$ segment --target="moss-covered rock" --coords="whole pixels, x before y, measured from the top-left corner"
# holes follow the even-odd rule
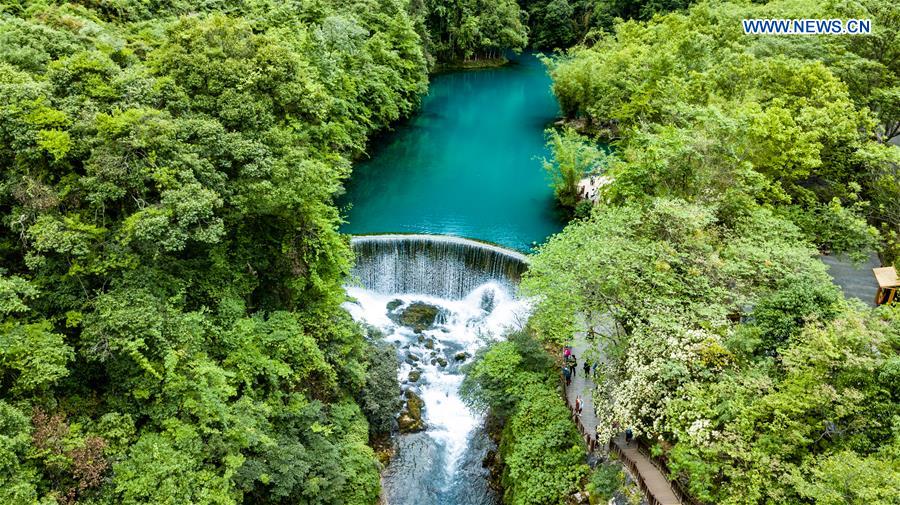
[[[439,307],[422,302],[414,302],[396,314],[388,314],[396,323],[410,328],[419,333],[428,329],[433,326],[440,312]]]
[[[422,417],[422,411],[424,406],[424,402],[416,393],[411,390],[407,390],[405,394],[407,400],[406,406],[398,419],[398,425],[401,433],[410,433],[424,430],[425,426]]]

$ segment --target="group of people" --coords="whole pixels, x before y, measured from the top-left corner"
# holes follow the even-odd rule
[[[572,378],[576,377],[578,361],[577,358],[572,352],[571,346],[565,346],[564,351],[564,364],[562,370],[567,387],[571,385]],[[583,408],[583,400],[579,394],[576,398],[574,407],[576,414],[581,415]],[[588,377],[591,372],[591,364],[585,359],[582,365],[585,377]]]
[[[570,345],[565,345],[563,352],[563,363],[562,371],[565,381],[567,387],[571,385],[572,379],[576,376],[578,361]],[[591,376],[592,372],[596,372],[596,363],[592,365],[584,358],[582,365],[584,375],[586,378]],[[576,414],[580,416],[582,414],[584,403],[580,395],[577,395],[575,400],[574,409]],[[631,428],[626,428],[624,432],[626,445],[630,445],[634,439],[634,435]],[[619,426],[617,422],[613,424],[614,429],[618,432]]]
[[[571,346],[565,346],[564,351],[564,363],[562,371],[567,387],[571,385],[571,381],[576,375],[578,361],[576,356],[572,352]],[[589,377],[592,370],[591,364],[585,359],[582,366],[585,378]]]

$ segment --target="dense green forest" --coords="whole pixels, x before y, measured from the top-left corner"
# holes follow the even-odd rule
[[[372,136],[415,111],[432,67],[464,61],[500,61],[509,49],[574,47],[547,61],[568,127],[549,133],[556,195],[576,219],[535,254],[521,287],[536,303],[528,329],[484,350],[470,367],[463,393],[500,423],[505,500],[517,504],[562,503],[573,491],[602,484],[603,467],[592,474],[556,386],[555,366],[544,349],[566,342],[584,320],[615,329],[599,336],[605,358],[596,395],[605,438],[618,422],[649,442],[691,493],[705,503],[896,504],[900,467],[900,308],[869,309],[845,300],[815,256],[823,250],[862,257],[876,249],[887,264],[900,258],[900,150],[889,142],[900,133],[900,7],[887,0],[835,3],[795,0],[766,3],[663,1],[308,0],[55,2],[28,0],[0,5],[0,502],[16,504],[243,503],[372,504],[379,493],[379,469],[369,438],[390,431],[399,405],[395,351],[367,335],[340,306],[352,258],[333,200]],[[740,18],[872,18],[875,34],[863,37],[745,37]],[[609,179],[598,205],[578,204],[577,179],[588,170]]]
[[[870,249],[876,240],[864,221],[878,228],[885,260],[889,263],[897,257],[899,184],[897,167],[900,156],[889,140],[897,136],[900,107],[897,79],[900,75],[899,10],[890,2],[872,0],[869,4],[828,9],[809,2],[776,2],[756,6],[710,3],[691,9],[690,14],[671,14],[650,23],[626,22],[592,45],[575,47],[553,65],[554,89],[565,114],[616,145],[617,156],[603,163],[617,182],[608,194],[614,204],[659,195],[702,201],[721,200],[729,207],[740,208],[744,199],[769,207],[799,225],[822,250],[853,252]],[[739,20],[750,17],[804,17],[871,17],[875,32],[865,37],[814,36],[810,37],[744,36]]]
[[[378,470],[368,437],[390,431],[398,406],[394,351],[368,339],[340,306],[351,259],[347,239],[336,232],[340,217],[332,201],[372,134],[413,112],[427,85],[427,70],[437,64],[479,59],[502,60],[504,52],[527,46],[527,15],[516,2],[359,0],[289,1],[248,0],[203,2],[14,2],[0,7],[0,216],[0,286],[3,329],[0,338],[0,502],[9,503],[373,503],[378,493]],[[560,404],[544,416],[560,418]]]
[[[522,290],[539,301],[530,323],[543,341],[564,343],[585,319],[597,327],[605,361],[596,395],[602,440],[612,435],[612,426],[631,426],[666,462],[673,475],[702,503],[891,504],[900,501],[900,311],[896,308],[871,309],[844,299],[816,257],[821,251],[864,257],[877,249],[887,263],[897,260],[900,149],[889,142],[897,134],[900,8],[893,1],[828,4],[806,1],[772,2],[765,4],[707,2],[645,22],[622,22],[589,43],[575,47],[550,63],[555,92],[573,129],[551,135],[558,198],[572,204],[571,174],[584,169],[577,160],[592,160],[594,173],[608,177],[597,204],[538,250],[523,281]],[[818,36],[804,37],[744,36],[739,21],[744,18],[851,18],[872,18],[874,34],[864,37]],[[612,155],[594,148],[597,139],[613,143]]]
[[[524,15],[519,6],[514,0],[424,0],[424,4],[414,10],[424,16],[424,40],[427,54],[432,55],[438,62],[451,63],[460,61],[495,60],[505,60],[504,53],[508,50],[521,50],[528,44],[527,29],[523,21]]]
[[[371,134],[413,111],[426,87],[426,63],[415,24],[399,1],[208,2],[199,11],[189,2],[7,3],[0,19],[0,266],[0,503],[273,503],[370,504],[377,498],[379,469],[368,445],[369,426],[380,430],[394,414],[396,366],[393,353],[375,352],[340,304],[345,299],[341,285],[351,261],[347,239],[336,232],[340,217],[331,200]]]
[[[689,0],[521,0],[520,4],[527,17],[527,24],[529,31],[529,42],[532,47],[545,50],[570,48],[574,43],[581,43],[599,36],[605,31],[610,30],[618,19],[649,19],[654,15],[683,9],[694,2]]]

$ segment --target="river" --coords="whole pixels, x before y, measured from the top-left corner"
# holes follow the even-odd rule
[[[418,114],[376,143],[372,158],[356,165],[341,205],[348,210],[343,232],[355,235],[383,235],[356,237],[352,244],[357,261],[347,293],[354,300],[344,305],[355,319],[377,327],[397,349],[402,389],[419,395],[424,405],[425,431],[400,435],[396,439],[397,452],[383,475],[383,497],[388,505],[495,505],[500,500],[488,485],[488,470],[481,464],[492,444],[484,432],[482,414],[471,411],[459,396],[463,367],[483,345],[524,324],[529,314],[528,302],[516,298],[515,286],[525,266],[523,253],[562,228],[563,222],[554,205],[552,189],[540,162],[546,152],[544,130],[559,114],[544,67],[534,55],[527,54],[500,68],[435,75]],[[397,323],[398,314],[417,301],[438,308],[440,317],[422,332]]]
[[[552,188],[540,160],[550,155],[545,146],[544,130],[560,113],[550,88],[551,82],[541,61],[533,54],[523,54],[504,67],[442,74],[433,77],[419,113],[376,142],[370,159],[356,165],[345,195],[338,204],[350,208],[342,231],[351,234],[388,233],[425,233],[451,235],[481,240],[523,251],[562,229],[563,218],[554,205]]]

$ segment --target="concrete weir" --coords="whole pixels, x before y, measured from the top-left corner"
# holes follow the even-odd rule
[[[527,265],[527,257],[521,253],[484,242],[452,236],[416,234],[387,234],[383,235],[363,235],[351,237],[351,246],[357,260],[352,274],[364,288],[383,293],[417,293],[451,299],[461,299],[477,287],[490,281],[510,287],[518,282]]]

